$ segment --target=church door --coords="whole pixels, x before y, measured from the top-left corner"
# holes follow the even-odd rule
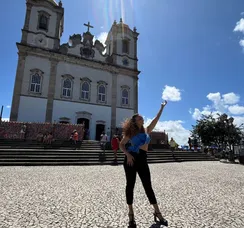
[[[90,135],[89,130],[89,121],[90,123],[89,119],[84,118],[81,118],[77,119],[77,124],[83,124],[84,122],[84,129],[85,129],[83,138],[84,140],[88,140]]]
[[[85,125],[85,129],[89,129],[89,119],[84,118],[81,118],[77,119],[77,124],[83,124],[84,122]]]
[[[96,140],[99,141],[100,141],[100,137],[101,135],[105,130],[105,125],[103,124],[97,124],[96,127]]]

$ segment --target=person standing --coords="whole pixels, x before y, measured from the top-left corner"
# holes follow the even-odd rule
[[[128,206],[129,212],[129,228],[136,228],[136,223],[134,218],[133,203],[134,188],[136,180],[136,174],[138,173],[143,185],[145,191],[150,203],[154,208],[154,218],[155,222],[159,219],[160,224],[168,226],[168,222],[163,217],[159,209],[155,195],[152,187],[151,180],[151,176],[147,160],[148,145],[150,141],[150,134],[156,125],[161,115],[163,110],[167,103],[167,101],[163,102],[157,115],[152,121],[148,127],[144,128],[144,120],[142,116],[138,114],[133,115],[132,118],[126,120],[123,124],[123,137],[120,143],[120,149],[124,152],[125,156],[124,161],[124,167],[126,179],[126,201]]]
[[[190,151],[191,151],[192,147],[192,142],[190,141],[192,141],[190,137],[188,139],[188,143]]]
[[[26,140],[26,130],[27,128],[25,124],[24,123],[21,127],[20,133],[21,137],[21,139]]]
[[[105,152],[105,148],[107,141],[107,134],[106,136],[105,132],[102,132],[101,136],[100,137],[100,142],[103,152]]]
[[[171,139],[169,143],[170,145],[170,149],[172,153],[173,158],[175,156],[174,153],[176,145],[176,143],[172,137],[171,138]]]
[[[117,163],[117,152],[119,148],[119,140],[117,135],[114,135],[111,141],[112,151],[113,149],[114,155],[114,163]]]
[[[75,147],[76,150],[77,148],[77,144],[79,136],[77,130],[74,130],[73,133],[73,140]]]

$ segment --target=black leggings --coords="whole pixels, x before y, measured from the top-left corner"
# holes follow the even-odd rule
[[[155,204],[157,203],[155,195],[153,189],[152,189],[150,172],[149,167],[147,161],[147,152],[143,150],[140,149],[139,154],[133,153],[130,154],[134,157],[134,161],[133,166],[128,166],[127,163],[127,156],[125,156],[124,162],[124,166],[126,177],[126,196],[127,204],[129,205],[133,204],[133,196],[134,188],[136,180],[136,175],[137,171],[141,180],[147,196],[151,204]]]

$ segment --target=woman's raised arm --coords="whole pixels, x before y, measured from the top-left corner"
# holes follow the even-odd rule
[[[167,101],[164,101],[161,105],[161,107],[157,115],[156,116],[149,125],[146,129],[147,133],[150,134],[155,127],[161,115],[163,110],[167,103]]]

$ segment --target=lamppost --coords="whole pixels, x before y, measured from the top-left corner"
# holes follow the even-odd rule
[[[226,119],[227,127],[227,141],[229,145],[229,161],[233,162],[234,160],[234,146],[232,149],[231,141],[232,141],[230,137],[230,129],[233,125],[234,118],[232,117],[231,116],[228,120],[228,118]]]
[[[0,118],[0,122],[2,122],[2,118],[3,110],[4,106],[2,105],[1,109]]]

